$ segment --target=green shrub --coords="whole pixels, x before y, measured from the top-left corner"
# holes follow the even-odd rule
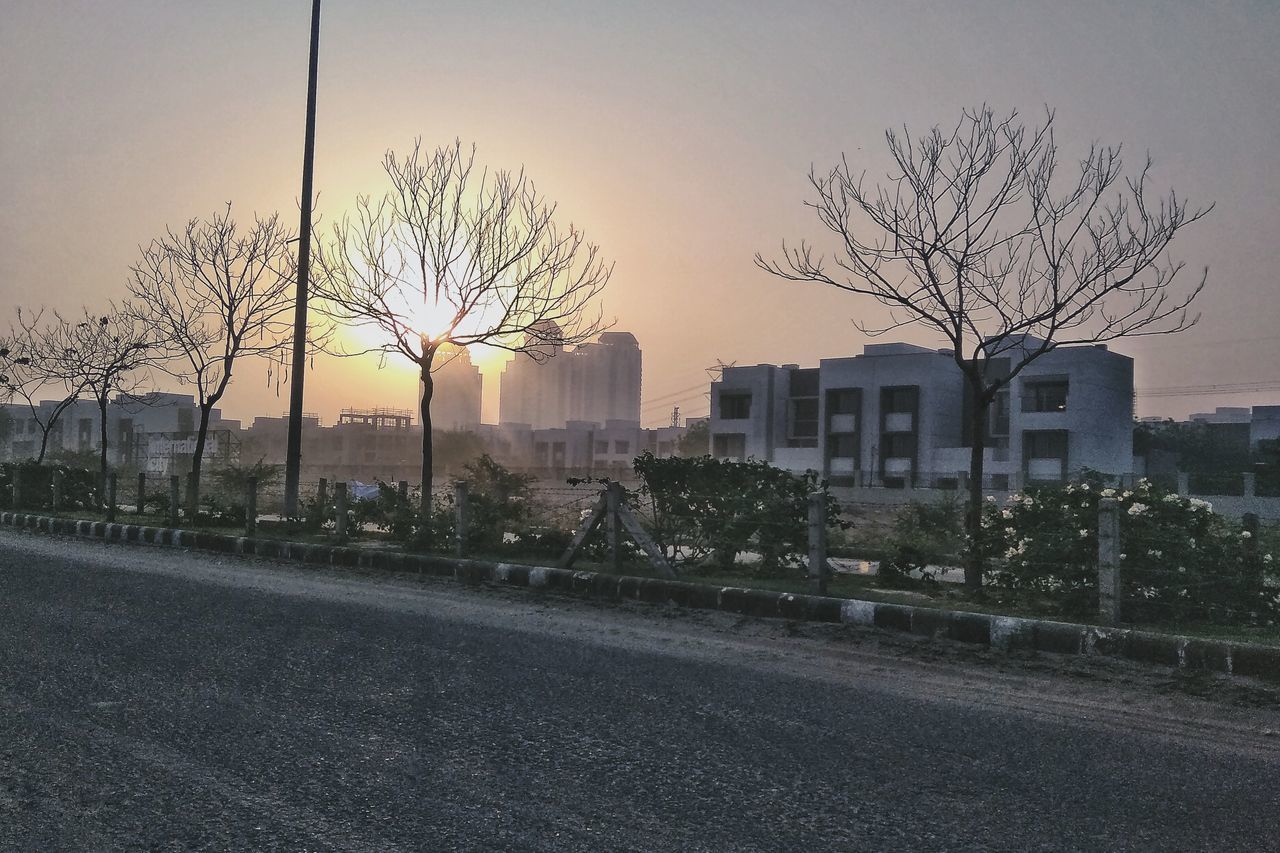
[[[1242,624],[1272,622],[1280,611],[1280,591],[1267,584],[1273,555],[1259,550],[1240,526],[1214,513],[1206,501],[1170,493],[1143,479],[1134,489],[1115,489],[1088,482],[1056,488],[1042,488],[1011,496],[1003,507],[990,500],[984,508],[983,525],[986,549],[995,559],[985,581],[998,588],[1035,591],[1054,603],[1066,615],[1086,615],[1097,611],[1098,508],[1101,497],[1115,498],[1119,506],[1122,596],[1126,618],[1133,620],[1191,619]]]
[[[634,461],[634,470],[643,482],[633,504],[644,504],[649,511],[655,539],[680,564],[710,563],[720,572],[734,570],[737,554],[754,549],[763,556],[758,571],[767,575],[783,574],[803,563],[808,549],[807,523],[809,494],[827,489],[812,471],[799,476],[758,461],[736,462],[704,456],[658,458],[647,452]],[[827,526],[840,526],[838,505],[827,495]]]
[[[936,582],[941,566],[956,564],[964,542],[962,505],[953,498],[935,502],[911,502],[901,508],[895,516],[888,542],[890,554],[879,564],[879,580],[887,586],[911,587],[921,580],[927,583]]]

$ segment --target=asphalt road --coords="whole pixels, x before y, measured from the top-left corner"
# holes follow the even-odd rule
[[[533,592],[468,589],[442,582],[380,580],[163,549],[81,542],[4,531],[0,533],[0,848],[19,850],[209,849],[220,850],[1268,850],[1280,845],[1280,740],[1265,729],[1280,722],[1275,707],[1247,708],[1153,690],[1163,676],[1099,670],[1087,679],[1045,659],[1014,668],[955,655],[928,662],[867,634],[786,630],[778,624],[650,607],[610,607],[549,598]]]

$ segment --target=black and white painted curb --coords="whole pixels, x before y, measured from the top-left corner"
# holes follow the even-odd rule
[[[0,524],[33,531],[121,542],[155,544],[351,568],[414,573],[451,578],[467,584],[487,583],[545,589],[584,596],[661,603],[754,616],[851,625],[899,631],[1010,650],[1033,650],[1064,654],[1112,656],[1167,666],[1226,673],[1280,682],[1280,647],[1171,635],[1124,628],[1113,628],[803,594],[797,594],[536,566],[406,553],[382,549],[335,546],[233,536],[218,533],[70,519],[0,511]]]

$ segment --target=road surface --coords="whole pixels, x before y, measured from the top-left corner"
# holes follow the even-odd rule
[[[522,590],[470,589],[445,582],[374,578],[166,549],[61,539],[0,531],[0,847],[16,850],[210,849],[333,850],[1267,850],[1280,840],[1280,717],[1273,692],[1225,686],[1209,700],[1170,690],[1169,673],[1043,657],[1020,661],[846,629],[803,626],[654,607],[575,602]]]

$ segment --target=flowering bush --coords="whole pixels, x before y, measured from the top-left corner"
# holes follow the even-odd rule
[[[1033,591],[1050,597],[1064,614],[1076,615],[1097,612],[1098,511],[1101,498],[1115,498],[1119,509],[1122,600],[1127,620],[1199,619],[1243,623],[1269,623],[1280,615],[1280,590],[1267,584],[1274,558],[1258,551],[1248,532],[1214,512],[1208,502],[1167,492],[1142,479],[1134,489],[1109,488],[1095,481],[1034,490],[1011,496],[1003,506],[989,499],[982,520],[986,549],[995,559],[985,580],[996,588]]]

